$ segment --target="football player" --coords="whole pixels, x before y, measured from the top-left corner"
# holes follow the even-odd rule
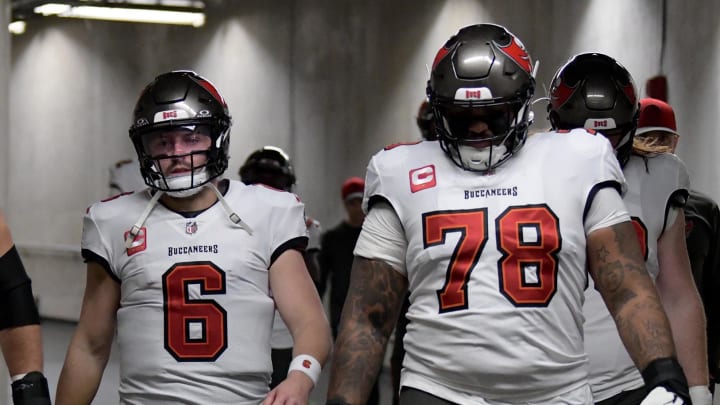
[[[173,71],[157,76],[141,93],[134,110],[130,137],[136,149],[142,175],[149,189],[99,202],[87,208],[83,226],[82,253],[87,263],[87,280],[81,315],[60,376],[56,402],[60,405],[91,403],[109,356],[116,327],[120,364],[120,401],[124,403],[161,404],[175,403],[260,404],[306,403],[330,350],[330,331],[318,296],[301,256],[307,242],[304,208],[294,195],[260,186],[248,186],[238,181],[220,179],[227,167],[231,120],[226,103],[212,83],[191,71]],[[276,306],[294,337],[294,357],[286,379],[270,392],[269,385],[272,368],[270,338]]]
[[[43,356],[40,321],[31,286],[31,281],[27,274],[13,241],[4,215],[0,211],[0,301],[0,347],[12,381],[12,396],[14,405],[50,405],[50,399],[47,381],[42,372],[43,366]]]
[[[684,209],[686,242],[694,279],[702,300],[706,316],[709,375],[716,384],[720,375],[719,361],[720,357],[720,304],[716,293],[720,288],[720,211],[716,202],[706,195],[691,189]],[[669,104],[661,100],[643,97],[640,101],[640,109],[638,127],[634,141],[634,149],[645,155],[653,155],[661,153],[674,153],[680,138],[673,109]],[[715,384],[715,401],[720,403],[720,392]]]
[[[683,370],[688,381],[694,405],[710,403],[706,363],[705,322],[702,306],[692,278],[684,236],[685,222],[682,208],[687,198],[689,187],[688,173],[680,159],[671,154],[640,155],[633,152],[633,140],[638,118],[638,98],[633,79],[628,71],[612,57],[598,53],[584,53],[573,57],[557,71],[551,84],[548,117],[553,129],[567,131],[577,127],[598,131],[610,141],[627,182],[628,190],[623,199],[628,209],[639,240],[647,270],[654,281],[671,325],[679,363],[674,358],[669,361],[679,381]],[[583,311],[585,315],[585,345],[589,358],[590,381],[595,402],[601,404],[638,404],[653,387],[647,385],[649,371],[637,366],[636,354],[626,352],[611,313],[607,309],[600,293],[592,284],[587,290]]]
[[[242,182],[248,185],[261,184],[291,193],[296,183],[295,173],[289,157],[280,147],[266,146],[251,153],[239,170],[239,176]],[[270,387],[274,388],[285,378],[291,361],[293,344],[292,337],[280,315],[276,310],[271,339],[273,371]],[[316,286],[319,287],[320,273],[317,258],[320,246],[321,224],[313,218],[305,218],[308,232],[308,244],[304,254],[305,263]]]
[[[519,39],[499,25],[481,24],[461,28],[436,54],[427,88],[439,141],[389,147],[373,156],[367,168],[364,204],[369,212],[356,247],[351,284],[332,361],[329,404],[363,404],[371,382],[381,365],[385,345],[407,290],[411,293],[401,383],[400,404],[434,404],[542,403],[585,404],[592,402],[582,338],[582,301],[589,274],[595,281],[640,369],[665,371],[663,365],[675,356],[669,325],[651,280],[644,267],[635,232],[620,195],[625,180],[608,141],[579,129],[567,134],[539,133],[527,138],[531,99],[535,84],[533,62]],[[650,384],[666,384],[665,373],[654,376]]]

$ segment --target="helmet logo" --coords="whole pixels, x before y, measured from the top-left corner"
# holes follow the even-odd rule
[[[149,124],[148,120],[145,118],[141,118],[136,121],[136,126],[141,127],[139,126],[144,126]]]
[[[189,114],[183,110],[169,110],[157,112],[154,116],[153,122],[156,123],[176,119],[182,119],[189,118]]]
[[[617,127],[615,120],[610,117],[608,118],[598,119],[590,118],[585,121],[584,128],[595,129],[613,129]]]
[[[479,88],[460,88],[456,91],[455,98],[457,100],[485,100],[492,99],[492,93],[490,89],[486,87]]]
[[[532,69],[530,57],[527,52],[523,44],[517,38],[513,37],[508,45],[504,46],[498,45],[498,49],[510,58],[520,67],[528,73],[532,75]]]
[[[202,110],[197,113],[197,117],[210,117],[211,115],[210,111],[206,110]]]

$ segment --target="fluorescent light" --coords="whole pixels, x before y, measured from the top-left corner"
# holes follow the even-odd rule
[[[19,35],[24,33],[26,28],[26,22],[21,20],[17,20],[19,21],[14,21],[9,24],[8,25],[8,31],[13,34]]]
[[[139,9],[116,7],[82,6],[76,6],[62,13],[58,14],[59,17],[63,17],[93,19],[117,21],[136,22],[154,23],[188,25],[195,27],[203,26],[205,22],[205,16],[203,12],[178,11],[149,9]]]
[[[131,22],[189,25],[195,27],[203,26],[205,22],[205,16],[201,7],[196,10],[186,8],[182,10],[160,9],[154,9],[150,7],[133,7],[129,2],[125,8],[118,3],[114,6],[86,5],[72,5],[56,3],[48,3],[34,8],[34,12],[46,16],[51,15],[61,17],[104,20]],[[203,4],[196,2],[191,2],[186,4]]]
[[[66,4],[51,3],[47,3],[36,7],[32,10],[37,14],[42,14],[43,16],[56,15],[69,11],[71,8],[71,6]]]

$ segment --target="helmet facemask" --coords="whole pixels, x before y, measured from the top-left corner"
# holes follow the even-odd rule
[[[466,107],[441,105],[435,108],[436,124],[440,138],[441,147],[446,151],[455,164],[466,170],[481,172],[489,172],[503,163],[513,155],[523,144],[527,134],[529,105],[529,99],[524,102],[497,103],[474,107]]]
[[[225,169],[219,170],[217,156],[222,150],[221,144],[223,136],[212,137],[213,128],[208,125],[188,125],[162,128],[156,128],[139,135],[138,155],[141,156],[141,170],[146,182],[150,181],[153,188],[165,192],[174,197],[187,197],[198,193],[205,184],[222,174]],[[177,174],[172,173],[177,170]]]

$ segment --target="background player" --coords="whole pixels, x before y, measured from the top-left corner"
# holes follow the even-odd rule
[[[633,152],[633,139],[638,119],[638,100],[633,79],[628,71],[611,57],[597,53],[587,53],[574,56],[555,73],[550,90],[549,119],[553,129],[566,130],[582,127],[602,132],[612,144],[627,181],[628,191],[622,198],[629,211],[638,235],[648,271],[655,281],[661,301],[670,321],[679,358],[690,385],[694,404],[710,404],[707,375],[703,310],[692,277],[685,243],[683,206],[688,195],[689,179],[684,164],[673,154],[657,154],[642,156]],[[585,346],[589,356],[590,380],[595,402],[602,404],[637,404],[647,393],[642,376],[621,341],[612,315],[608,312],[602,297],[596,289],[588,287],[584,307],[585,319]]]
[[[239,170],[239,175],[242,182],[248,185],[261,184],[291,193],[296,183],[296,176],[289,157],[280,147],[266,146],[255,151],[249,155],[243,165]],[[271,339],[273,371],[270,387],[274,388],[284,380],[292,359],[293,343],[291,334],[276,309]],[[321,225],[318,221],[311,218],[305,218],[308,232],[308,245],[303,255],[307,267],[316,286],[319,286],[320,272],[317,260],[320,244]]]
[[[709,371],[711,380],[717,381],[720,371],[718,363],[720,356],[720,305],[716,291],[720,291],[720,211],[717,204],[709,197],[691,188],[684,210],[686,242],[694,279],[704,305],[707,328],[707,340]],[[642,98],[640,102],[640,111],[637,131],[634,141],[634,149],[645,154],[674,153],[680,138],[673,109],[667,102],[651,98]],[[720,395],[715,385],[715,401],[720,403]]]

